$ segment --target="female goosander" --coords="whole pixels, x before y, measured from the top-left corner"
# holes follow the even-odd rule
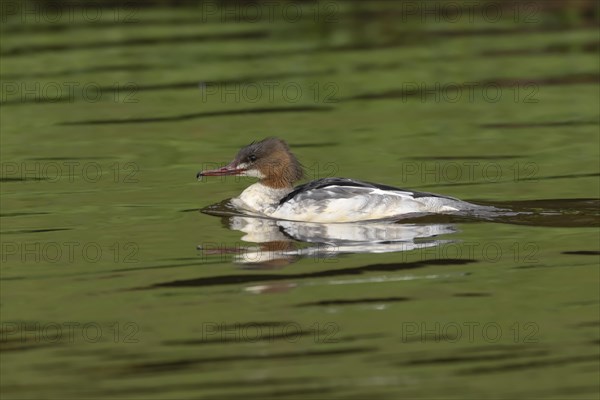
[[[453,198],[430,193],[416,192],[384,185],[344,178],[325,178],[312,181],[294,188],[292,184],[303,178],[303,170],[301,165],[283,140],[276,138],[268,138],[242,148],[231,163],[222,168],[202,171],[196,175],[199,180],[205,176],[221,176],[230,175],[254,177],[260,180],[243,191],[240,196],[231,200],[232,206],[246,213],[285,220],[326,223],[363,221],[397,217],[405,214],[416,213],[449,213],[490,208],[469,203]]]

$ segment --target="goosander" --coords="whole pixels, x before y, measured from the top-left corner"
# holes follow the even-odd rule
[[[231,204],[237,209],[247,214],[284,220],[325,223],[350,222],[385,219],[416,213],[450,213],[486,209],[491,207],[479,206],[450,197],[429,193],[417,192],[384,185],[344,178],[328,178],[318,179],[296,187],[292,185],[303,177],[303,168],[286,143],[278,138],[271,137],[244,147],[239,151],[232,162],[221,168],[202,171],[197,174],[198,181],[204,177],[233,175],[259,178],[259,181],[246,188],[239,196],[231,200]]]

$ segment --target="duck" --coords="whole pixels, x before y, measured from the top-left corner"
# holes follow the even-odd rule
[[[245,215],[249,215],[283,220],[322,223],[341,223],[403,218],[408,215],[437,214],[448,214],[488,209],[489,207],[471,203],[447,196],[431,193],[414,191],[376,183],[341,177],[332,177],[317,179],[298,186],[293,185],[304,177],[303,167],[284,140],[276,137],[269,137],[242,147],[230,163],[220,168],[200,171],[196,176],[199,181],[206,177],[225,176],[242,176],[256,178],[257,182],[250,185],[237,197],[230,200],[231,206]]]

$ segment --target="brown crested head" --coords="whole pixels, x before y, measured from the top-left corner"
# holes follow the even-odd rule
[[[233,162],[237,167],[245,170],[244,175],[260,178],[262,183],[267,186],[274,188],[285,188],[292,187],[294,183],[303,178],[303,168],[285,142],[278,138],[271,137],[249,145],[241,149],[236,156]]]

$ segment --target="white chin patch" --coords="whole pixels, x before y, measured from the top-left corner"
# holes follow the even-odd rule
[[[265,175],[260,172],[259,170],[255,169],[247,169],[242,175],[244,176],[253,177],[261,179],[265,178]],[[242,169],[247,168],[247,164],[245,163],[241,163],[236,167]]]
[[[262,179],[266,177],[260,172],[261,171],[254,169],[249,170],[245,171],[244,176],[253,177]]]

